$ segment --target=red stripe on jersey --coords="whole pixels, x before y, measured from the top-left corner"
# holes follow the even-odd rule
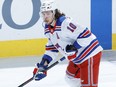
[[[92,33],[88,30],[87,30],[79,37],[84,37]]]
[[[53,47],[46,47],[46,50],[55,50],[57,48]]]
[[[98,41],[95,41],[85,52],[81,55],[79,59],[81,59],[85,57],[98,43]]]

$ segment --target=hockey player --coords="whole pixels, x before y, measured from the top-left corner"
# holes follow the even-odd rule
[[[45,21],[45,26],[44,33],[48,39],[48,43],[46,45],[46,50],[44,54],[40,63],[37,63],[37,68],[35,68],[33,72],[35,76],[34,80],[39,80],[45,77],[46,77],[46,72],[43,72],[43,70],[45,70],[50,62],[58,56],[58,52],[59,52],[69,60],[69,63],[67,67],[66,74],[66,81],[69,83],[70,87],[98,87],[98,82],[99,66],[102,53],[101,51],[103,50],[99,43],[99,42],[94,34],[86,27],[80,25],[76,22],[70,18],[65,16],[65,14],[64,14],[57,9],[54,4],[56,4],[52,1],[48,0],[41,3],[41,12],[43,19],[44,23]]]

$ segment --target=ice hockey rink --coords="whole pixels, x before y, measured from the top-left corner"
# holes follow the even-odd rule
[[[27,80],[32,77],[33,68],[34,68],[36,63],[39,62],[39,56],[27,56],[25,57],[9,58],[0,58],[0,87],[17,87],[21,84]],[[100,66],[99,83],[99,87],[116,87],[116,58],[115,60],[116,55],[116,51],[104,51],[103,54],[102,60]],[[47,77],[39,81],[32,81],[23,87],[69,87],[65,81],[64,76],[65,78],[65,72],[67,64],[67,60],[66,60],[62,62],[49,70],[48,73]]]

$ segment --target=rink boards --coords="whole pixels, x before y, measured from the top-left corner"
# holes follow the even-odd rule
[[[20,56],[35,55],[42,55],[44,53],[45,49],[45,44],[47,43],[47,39],[45,38],[41,39],[36,39],[24,40],[20,40],[8,41],[4,41],[0,42],[0,49],[1,47],[0,57],[5,57]],[[115,51],[116,47],[116,44],[114,44],[113,46],[112,44],[112,49],[114,49]],[[114,43],[116,43],[115,40],[116,42],[115,38],[116,40],[116,35],[113,35]]]
[[[40,1],[38,0],[0,0],[0,46],[0,57],[18,56],[35,55],[40,55],[44,53],[45,49],[45,45],[47,41],[47,40],[43,34],[44,30],[42,26],[42,19],[40,19],[39,10],[40,12],[39,6],[40,8]],[[56,2],[61,10],[68,16],[72,17],[76,20],[81,24],[86,26],[91,29],[92,32],[96,35],[99,40],[101,45],[103,46],[104,50],[116,50],[116,27],[115,23],[116,19],[116,11],[114,11],[116,8],[116,0],[74,0],[73,2],[71,1],[61,0],[57,0]],[[66,4],[64,3],[67,2]],[[64,7],[65,5],[65,9]]]
[[[40,55],[44,53],[45,49],[45,45],[47,41],[47,39],[43,38],[39,39],[33,39],[23,40],[19,40],[5,41],[1,41],[0,44],[0,57],[5,57],[20,56],[35,55]]]

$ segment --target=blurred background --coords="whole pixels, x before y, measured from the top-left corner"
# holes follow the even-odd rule
[[[5,85],[5,81],[7,78],[11,78],[18,75],[15,75],[15,71],[19,70],[19,68],[24,68],[24,70],[23,71],[21,70],[17,72],[23,72],[27,69],[28,72],[28,67],[32,67],[29,70],[28,75],[30,71],[31,72],[36,63],[40,61],[43,53],[45,52],[45,44],[47,43],[47,39],[44,35],[44,29],[42,25],[43,22],[41,17],[40,10],[41,1],[45,1],[43,0],[0,0],[0,77],[2,81],[5,78],[4,83],[0,81],[0,87],[10,87],[7,85]],[[104,49],[103,52],[102,62],[109,62],[115,65],[116,58],[116,0],[55,0],[56,4],[61,11],[66,14],[67,17],[72,17],[78,23],[87,27],[95,34],[100,42],[100,43]],[[62,63],[60,64],[67,64],[67,60]],[[14,85],[9,86],[11,87],[17,87],[16,84]],[[13,75],[6,75],[9,73],[13,73]],[[116,87],[115,85],[110,86],[111,87]],[[61,57],[60,53],[59,55],[59,59]],[[12,71],[12,69],[16,69],[17,70]],[[10,81],[9,85],[12,83]],[[23,74],[19,75],[23,76]],[[99,87],[103,87],[103,84],[102,86]],[[26,70],[25,73],[27,73]],[[5,76],[3,77],[1,77],[1,76]],[[19,79],[23,79],[23,77],[22,78]],[[108,70],[104,71],[105,72]]]

